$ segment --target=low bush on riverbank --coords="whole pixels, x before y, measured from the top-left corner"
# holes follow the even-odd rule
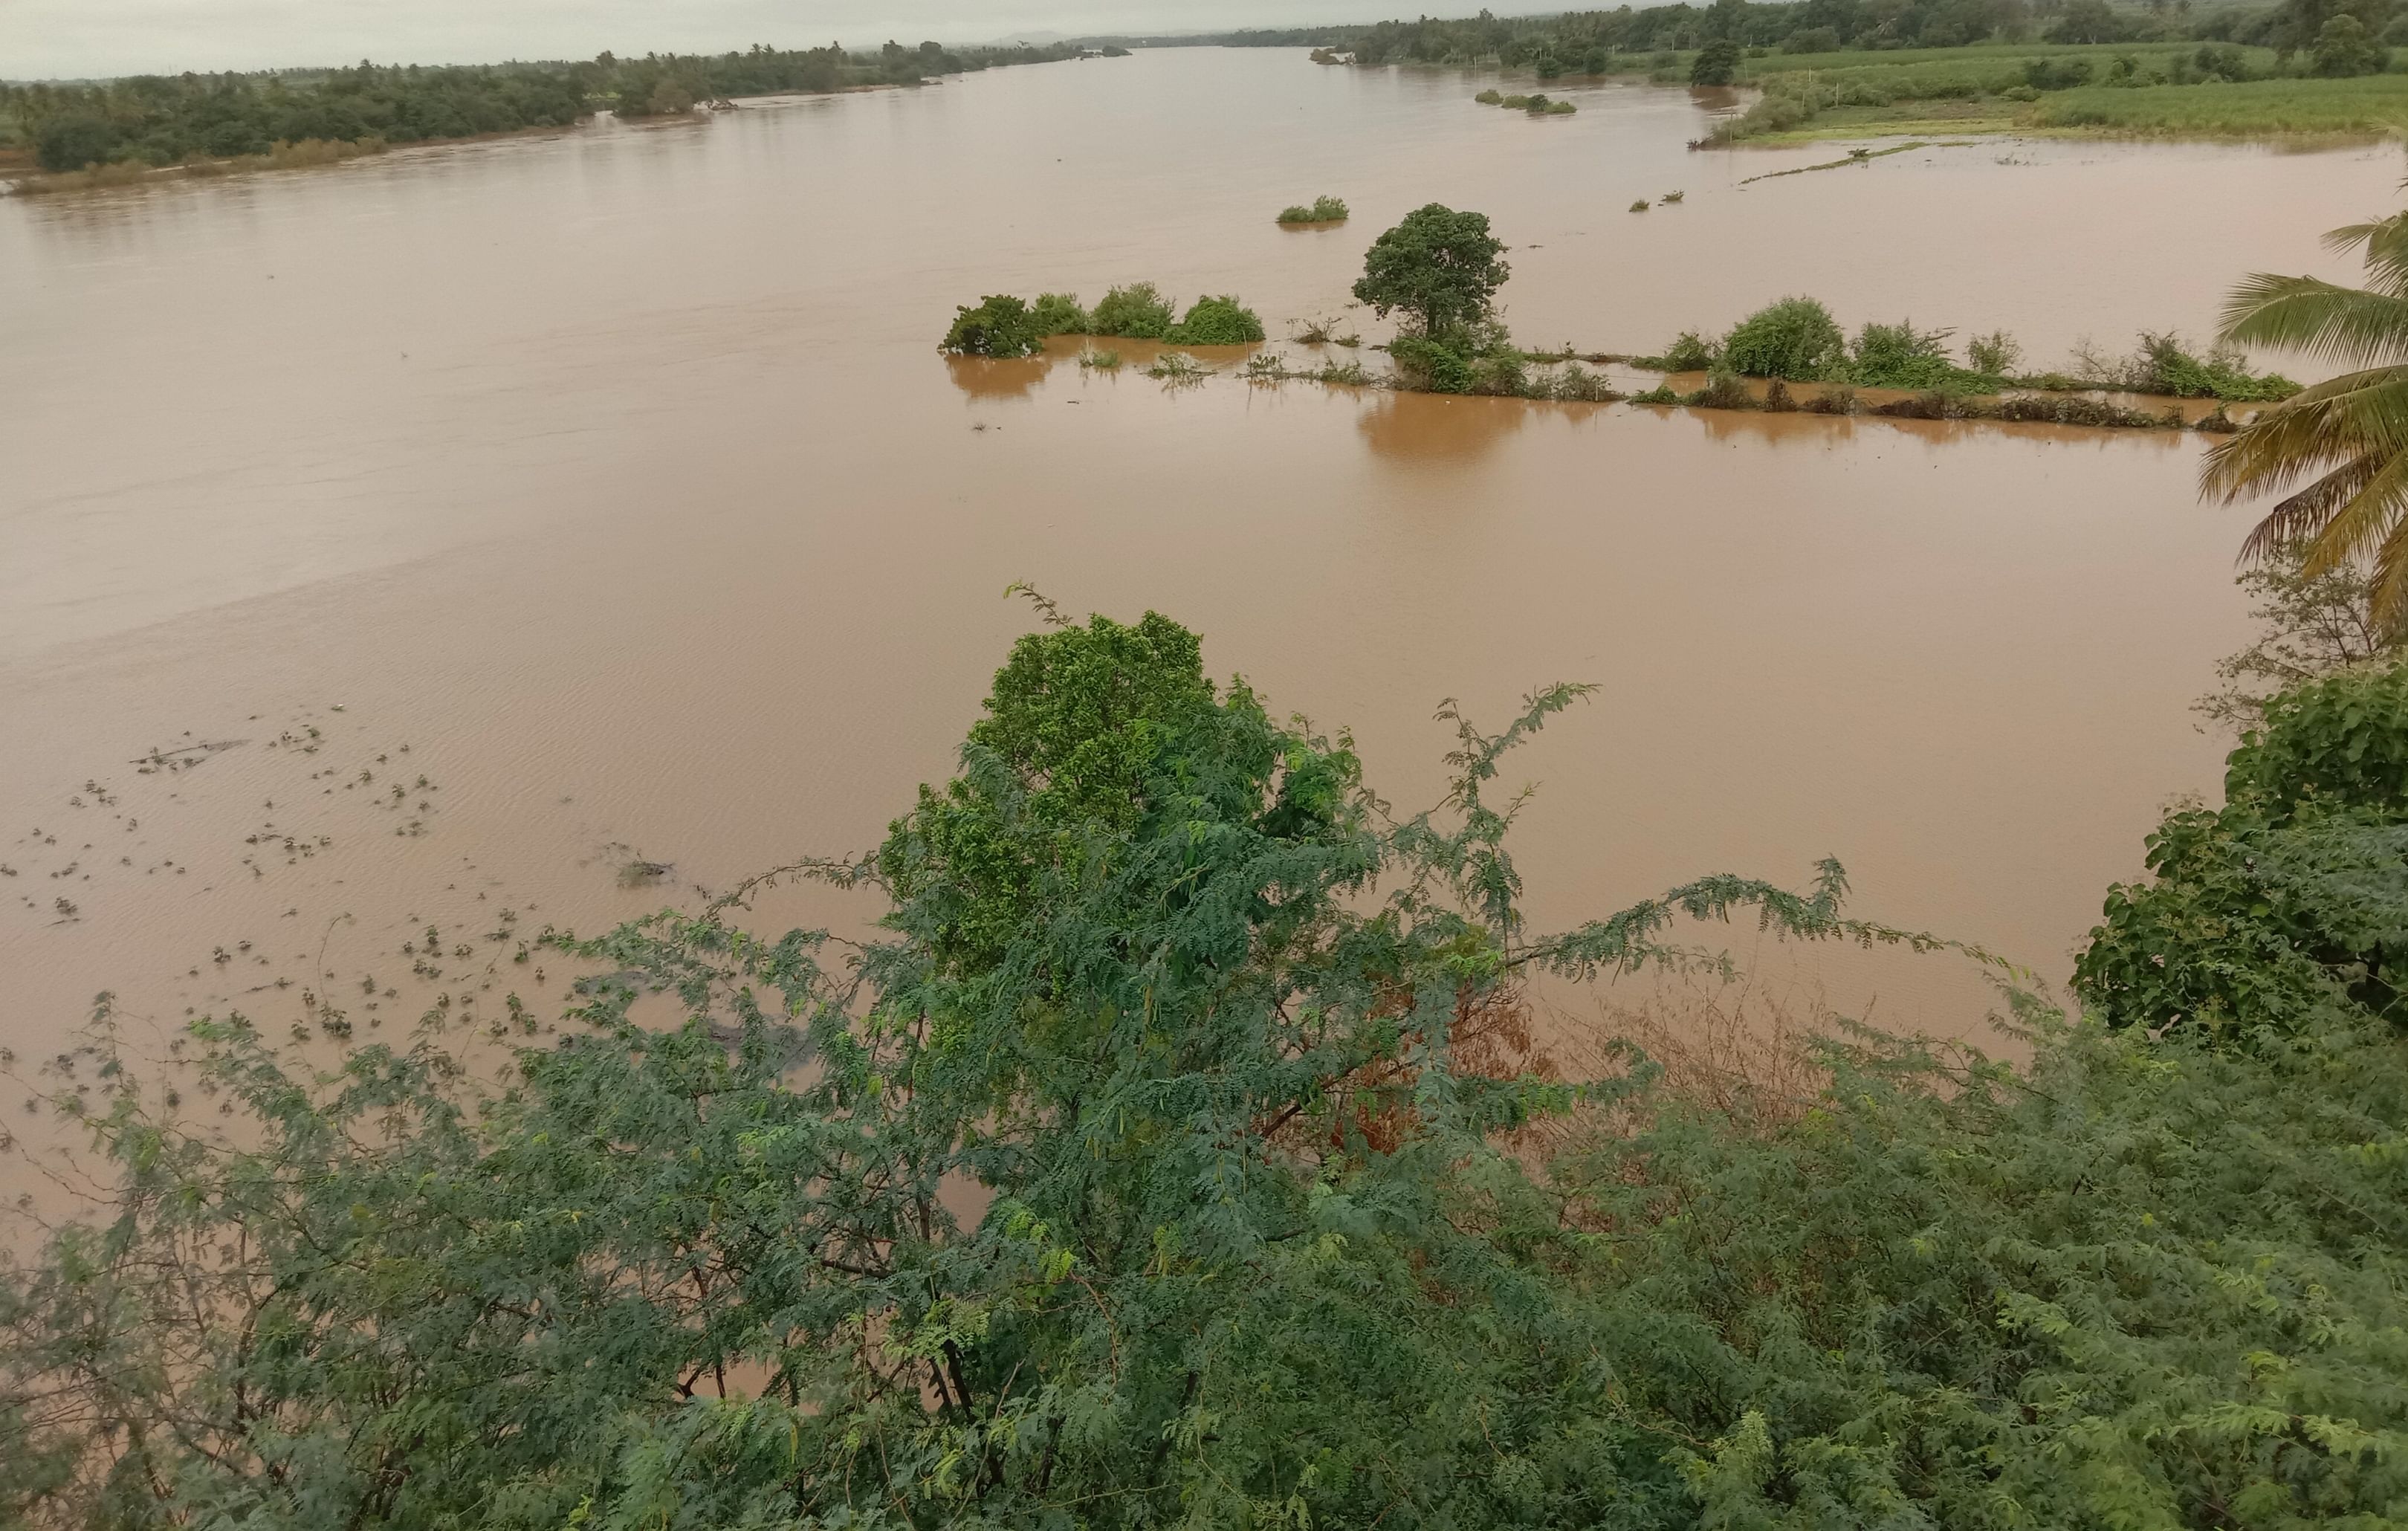
[[[309,139],[295,143],[276,143],[266,152],[219,159],[196,155],[179,165],[158,169],[136,158],[97,165],[89,169],[30,177],[15,182],[15,195],[38,195],[141,184],[159,179],[204,179],[262,171],[299,169],[335,165],[384,153],[390,147],[382,138],[369,137],[354,140]]]
[[[1334,196],[1322,195],[1310,205],[1293,205],[1283,209],[1278,216],[1277,222],[1283,224],[1335,223],[1346,221],[1350,215],[1348,206],[1343,200]]]
[[[1090,333],[1093,327],[1092,316],[1081,306],[1075,294],[1041,293],[1031,308],[1031,321],[1039,334],[1047,336],[1061,335],[1082,335]]]
[[[1923,392],[1993,394],[2012,390],[2052,392],[2107,390],[2239,403],[2278,402],[2299,393],[2299,385],[2278,374],[2251,372],[2241,353],[2225,349],[2194,355],[2172,335],[2143,332],[2133,353],[2114,356],[2087,344],[2077,349],[2070,372],[2018,374],[2022,348],[2003,331],[1977,336],[1967,344],[1968,365],[1959,365],[1948,353],[1948,330],[1918,330],[1909,322],[1866,323],[1851,345],[1824,304],[1811,298],[1792,297],[1772,304],[1745,319],[1718,343],[1687,330],[1660,356],[1631,358],[1632,364],[1674,373],[1725,367],[1742,376]]]
[[[1558,116],[1574,114],[1578,108],[1574,104],[1551,98],[1542,93],[1526,94],[1501,94],[1494,90],[1484,90],[1473,98],[1483,104],[1495,105],[1506,109],[1523,111],[1533,116]]]
[[[1758,1008],[1712,978],[1726,921],[1796,941],[1947,945],[1852,915],[1836,861],[1800,889],[1721,874],[1562,931],[1527,923],[1499,766],[1592,687],[1545,687],[1493,733],[1444,705],[1458,741],[1428,812],[1390,810],[1354,748],[1207,676],[1197,636],[1163,617],[1076,622],[1045,605],[1051,626],[1014,644],[948,783],[913,792],[874,853],[786,869],[724,898],[544,948],[587,970],[554,1043],[524,1050],[503,1082],[464,1066],[439,1016],[408,1037],[294,1039],[242,1013],[197,1018],[155,1070],[108,1021],[44,1076],[36,1103],[90,1129],[94,1209],[0,1244],[0,1522],[52,1528],[559,1526],[1133,1531],[1175,1524],[1426,1531],[1552,1527],[2380,1527],[2407,1495],[2408,1057],[2394,985],[2408,922],[2408,678],[2393,667],[2315,681],[2278,697],[2227,766],[2223,805],[2172,813],[2080,958],[2081,1017],[2009,990],[2002,1062],[1972,1048]],[[812,879],[869,899],[861,943],[747,929],[750,893],[781,879]],[[1656,1006],[1540,1010],[1532,991],[1651,973],[1697,975]]]

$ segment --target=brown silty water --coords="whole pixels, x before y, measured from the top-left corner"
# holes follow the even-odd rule
[[[328,171],[0,205],[0,948],[13,980],[0,1037],[24,1062],[62,1046],[98,990],[157,1023],[235,1005],[280,1023],[317,991],[396,1025],[436,990],[490,1016],[509,991],[556,1005],[560,980],[512,962],[518,932],[553,920],[589,930],[794,856],[867,847],[923,780],[940,778],[1025,609],[1001,593],[1026,579],[1075,611],[1166,611],[1205,633],[1209,664],[1360,739],[1377,785],[1408,806],[1439,792],[1442,696],[1500,723],[1533,685],[1577,678],[1605,688],[1519,757],[1540,793],[1519,847],[1537,919],[1569,923],[1716,869],[1802,881],[1826,853],[1849,866],[1860,912],[1981,942],[2055,980],[2170,794],[2214,789],[2224,742],[2197,732],[2186,706],[2247,631],[2229,565],[2248,511],[2199,505],[2193,436],[1550,406],[1211,379],[1188,390],[1046,362],[949,365],[932,346],[957,302],[1149,279],[1173,293],[1238,293],[1271,323],[1341,315],[1366,244],[1429,200],[1485,210],[1513,248],[1506,315],[1525,343],[1643,351],[1794,292],[1821,295],[1842,318],[2014,331],[2042,365],[2086,335],[2122,345],[2139,326],[2206,332],[2226,285],[2253,268],[2345,274],[2316,236],[2394,201],[2396,151],[1977,143],[1745,187],[1740,179],[1831,152],[1689,153],[1714,103],[1632,84],[1563,90],[1579,115],[1538,122],[1473,106],[1469,77],[1313,67],[1299,53],[1192,50],[997,72],[921,91],[754,105],[712,121],[403,153]],[[1991,1001],[1961,964],[1854,958],[1809,973],[1893,1023],[1966,1031]],[[1325,192],[1353,204],[1344,226],[1284,232],[1272,214]],[[797,895],[763,917],[859,921],[875,909]]]

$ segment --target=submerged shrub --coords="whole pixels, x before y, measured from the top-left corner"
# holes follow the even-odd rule
[[[1285,224],[1342,222],[1349,218],[1349,210],[1345,201],[1333,196],[1322,195],[1312,205],[1291,205],[1279,214],[1277,222]]]
[[[1473,99],[1478,103],[1491,105],[1500,105],[1504,98],[1500,92],[1492,87],[1479,92]]]
[[[1779,377],[1793,380],[1820,380],[1837,374],[1847,361],[1844,337],[1827,308],[1817,300],[1801,296],[1778,301],[1744,320],[1724,339],[1720,360],[1736,373],[1756,377]]]
[[[1756,409],[1761,407],[1759,401],[1750,393],[1742,378],[1727,368],[1718,368],[1711,374],[1705,386],[1686,397],[1683,402],[1693,408],[1726,409]]]
[[[1970,338],[1967,344],[1968,362],[1971,370],[1985,375],[2001,377],[2013,374],[2022,363],[2022,347],[2006,332],[2000,330]]]
[[[2203,358],[2189,351],[2173,333],[2142,332],[2138,350],[2123,357],[2106,353],[2086,342],[2076,347],[2074,357],[2080,379],[2091,386],[2189,398],[2214,398],[2229,402],[2278,402],[2299,393],[2300,385],[2277,374],[2254,374],[2248,370],[2245,357],[2235,349],[2214,349]]]
[[[940,343],[940,350],[949,353],[988,357],[1021,357],[1041,351],[1043,336],[1026,304],[1015,295],[990,295],[976,307],[958,308],[957,317]]]
[[[1955,379],[1956,370],[1947,355],[1948,331],[1917,332],[1909,321],[1894,324],[1868,322],[1860,332],[1847,365],[1848,379],[1860,386],[1917,390],[1939,388]]]
[[[1718,358],[1714,349],[1697,330],[1683,331],[1660,359],[1664,369],[1670,371],[1700,371],[1712,369]]]
[[[1175,322],[1175,311],[1169,300],[1161,295],[1152,282],[1140,282],[1111,289],[1091,313],[1091,333],[1102,336],[1161,340]]]
[[[1400,385],[1410,391],[1443,393],[1464,393],[1472,391],[1472,357],[1452,339],[1410,333],[1395,339],[1389,347],[1390,358],[1397,368]]]
[[[1230,295],[1200,297],[1190,308],[1186,316],[1164,335],[1163,339],[1177,345],[1234,345],[1262,341],[1266,333],[1258,316]]]
[[[1043,293],[1038,298],[1031,311],[1031,319],[1039,334],[1049,336],[1058,335],[1082,335],[1089,332],[1092,324],[1091,318],[1073,294]]]

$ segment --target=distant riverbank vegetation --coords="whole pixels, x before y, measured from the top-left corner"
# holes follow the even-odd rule
[[[2396,50],[2408,44],[2408,9],[2390,0],[2283,0],[2278,4],[2122,5],[2104,0],[1724,0],[1705,7],[1684,4],[1537,17],[1435,19],[1234,34],[1222,40],[1240,45],[1316,46],[1352,64],[1503,68],[1539,79],[1636,74],[1667,84],[1757,86],[1764,97],[1715,127],[1706,143],[1932,130],[2288,136],[2368,135],[2408,129],[2408,80]],[[1479,98],[1503,106],[1517,98],[1493,88]]]
[[[1578,109],[1571,102],[1553,100],[1543,93],[1528,94],[1504,94],[1492,88],[1477,93],[1473,99],[1480,104],[1498,106],[1508,110],[1522,110],[1533,116],[1570,115]]]
[[[1951,330],[1918,330],[1911,322],[1866,323],[1851,343],[1824,304],[1808,296],[1779,300],[1749,316],[1718,340],[1685,331],[1660,355],[1620,358],[1635,365],[1670,372],[1727,370],[1742,377],[1880,388],[1980,394],[2014,390],[2069,392],[2105,390],[2238,403],[2274,403],[2300,393],[2300,385],[2276,374],[2252,372],[2239,351],[2218,347],[2198,355],[2173,335],[2143,332],[2130,353],[2111,352],[2087,343],[2077,347],[2068,371],[2022,372],[2022,347],[2002,331],[1971,338],[1961,365],[1950,354]]]
[[[97,83],[0,85],[0,146],[27,153],[43,172],[70,173],[122,166],[121,175],[205,162],[264,161],[304,142],[380,147],[567,126],[601,109],[627,118],[668,116],[747,96],[914,84],[934,76],[1076,57],[1072,45],[949,50],[930,41],[913,49],[891,41],[876,53],[853,53],[838,47],[620,59],[607,51],[592,61],[468,66],[374,65],[264,73],[134,77]]]
[[[1334,196],[1322,195],[1310,205],[1293,205],[1283,209],[1277,217],[1278,223],[1289,225],[1341,222],[1350,217],[1348,206],[1343,200]]]
[[[1042,293],[1033,305],[1012,295],[990,295],[974,307],[961,307],[939,349],[958,355],[1010,358],[1037,354],[1054,336],[1088,336],[1157,341],[1172,345],[1207,346],[1242,345],[1263,341],[1267,336],[1259,316],[1231,294],[1197,297],[1183,316],[1175,318],[1176,307],[1151,282],[1111,288],[1091,312],[1071,293]]]

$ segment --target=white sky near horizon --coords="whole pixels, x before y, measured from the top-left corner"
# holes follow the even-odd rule
[[[1077,35],[1215,30],[1370,20],[1422,11],[1429,0],[0,0],[0,78],[18,80],[325,65],[359,61],[435,64],[591,57],[606,49],[630,56],[653,51],[723,51],[758,42],[790,49],[838,41],[859,49],[886,40],[974,43],[1033,33]],[[1464,0],[1437,12],[1469,14],[1480,0]]]

